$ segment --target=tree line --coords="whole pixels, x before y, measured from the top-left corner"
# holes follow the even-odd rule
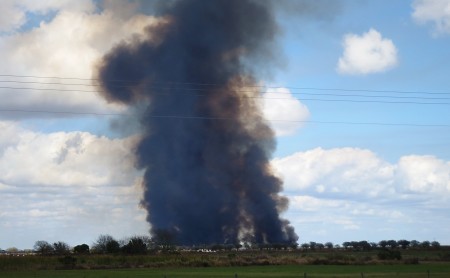
[[[40,240],[35,243],[34,248],[35,252],[41,255],[66,255],[71,253],[78,254],[88,254],[92,253],[101,254],[113,254],[117,253],[132,254],[145,254],[154,246],[154,242],[149,236],[134,236],[126,240],[117,240],[113,237],[109,235],[100,235],[96,241],[92,245],[92,247],[84,243],[84,244],[77,245],[72,248],[66,243],[59,241],[52,244],[46,241]]]
[[[365,241],[348,241],[336,245],[331,242],[321,243],[311,241],[307,243],[285,245],[287,244],[257,244],[253,243],[235,244],[216,244],[207,246],[185,247],[176,247],[174,240],[171,234],[161,231],[152,237],[146,236],[134,236],[127,239],[118,240],[110,235],[100,235],[91,246],[85,243],[77,245],[73,247],[63,241],[59,241],[52,243],[42,240],[36,241],[33,250],[36,254],[45,255],[92,254],[146,254],[159,251],[168,251],[180,248],[192,251],[208,251],[212,252],[216,251],[245,250],[288,250],[299,249],[305,251],[333,250],[334,249],[360,251],[383,250],[418,249],[438,249],[442,246],[436,241],[424,241],[420,242],[416,240],[382,240],[377,243]],[[9,248],[2,253],[15,253],[20,251],[16,248]]]
[[[429,248],[437,249],[441,247],[440,243],[436,241],[424,241],[420,242],[416,240],[407,240],[404,239],[400,240],[382,240],[377,243],[376,242],[360,241],[349,241],[343,242],[341,246],[340,244],[335,245],[331,242],[326,242],[325,244],[314,242],[304,243],[300,245],[301,249],[305,250],[344,249],[348,250],[367,251],[378,249],[431,249]]]

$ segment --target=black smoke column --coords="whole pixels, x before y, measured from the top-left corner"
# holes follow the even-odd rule
[[[244,240],[256,243],[283,243],[288,244],[296,242],[297,236],[287,220],[280,219],[279,213],[287,208],[287,199],[279,195],[282,183],[270,170],[269,160],[275,146],[273,133],[264,120],[257,102],[259,94],[254,88],[256,71],[255,67],[266,66],[265,73],[269,70],[277,28],[268,2],[259,0],[181,0],[172,2],[159,12],[164,15],[165,20],[157,26],[147,27],[147,38],[120,44],[104,57],[98,72],[104,95],[108,100],[133,106],[142,127],[142,138],[135,148],[139,168],[145,169],[143,205],[147,210],[153,234],[159,231],[170,232],[176,239],[178,244],[188,245],[222,243],[237,243]]]

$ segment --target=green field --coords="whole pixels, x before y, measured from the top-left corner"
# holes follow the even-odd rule
[[[217,277],[242,278],[271,277],[275,278],[291,277],[308,278],[315,277],[366,278],[371,277],[385,278],[389,277],[406,278],[432,277],[441,278],[450,278],[450,250],[446,248],[437,250],[402,250],[401,259],[379,259],[378,250],[364,252],[343,250],[323,251],[258,251],[203,253],[193,252],[181,252],[159,253],[132,256],[123,254],[107,255],[94,254],[86,255],[49,256],[32,255],[28,256],[0,256],[0,278],[125,278],[144,277],[148,278]]]
[[[450,277],[450,264],[422,264],[420,265],[389,265],[341,266],[315,266],[307,265],[295,266],[291,265],[285,266],[263,266],[241,267],[217,267],[195,268],[172,268],[150,269],[131,269],[109,270],[52,270],[30,271],[0,271],[0,277],[5,278],[135,278],[143,277],[150,278],[175,278],[216,277],[220,278],[231,277],[237,277],[241,278],[250,277],[254,278],[259,277],[271,277],[275,278],[292,277],[329,277],[338,277],[342,278],[347,277],[366,277],[380,278],[395,277],[413,278],[426,277]]]

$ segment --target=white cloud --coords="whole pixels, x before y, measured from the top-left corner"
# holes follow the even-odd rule
[[[299,152],[283,158],[279,158],[272,161],[275,170],[284,181],[285,193],[290,198],[290,206],[286,217],[291,220],[300,235],[302,242],[310,240],[319,241],[322,237],[314,233],[315,230],[324,230],[323,242],[328,241],[331,233],[335,239],[348,240],[379,240],[389,238],[406,238],[424,240],[436,239],[448,242],[450,238],[446,235],[450,227],[439,224],[448,220],[448,215],[450,196],[450,161],[445,161],[433,156],[410,155],[401,157],[396,163],[387,162],[369,150],[353,148],[339,148],[326,150],[321,147],[303,152]],[[422,226],[431,227],[428,231],[416,229]],[[348,230],[352,230],[352,235],[348,236]]]
[[[118,237],[147,232],[148,226],[144,219],[146,212],[138,206],[142,195],[141,180],[143,175],[134,168],[134,157],[130,152],[137,138],[115,139],[96,136],[86,132],[61,132],[46,134],[21,128],[12,122],[0,122],[0,128],[6,132],[0,134],[0,190],[2,198],[0,205],[0,228],[4,237],[14,245],[24,248],[31,248],[34,241],[41,239],[52,241],[63,240],[68,241],[72,244],[93,240],[101,233],[111,233]],[[19,232],[24,229],[33,234],[33,238],[28,234]]]
[[[117,7],[109,5],[100,13],[95,13],[93,1],[28,1],[22,1],[11,5],[24,11],[36,11],[59,10],[50,22],[41,22],[39,26],[21,33],[16,32],[0,36],[0,72],[15,75],[71,77],[92,78],[94,74],[96,64],[106,52],[121,40],[144,34],[144,28],[159,21],[155,18],[136,13],[127,13],[119,11]],[[96,87],[92,87],[92,83],[88,81],[77,80],[39,79],[2,77],[2,81],[15,81],[87,84],[82,86],[50,84],[36,84],[2,83],[2,87],[49,88],[56,89],[56,91],[0,89],[1,94],[6,96],[0,105],[0,109],[38,110],[88,112],[104,113],[121,110],[115,105],[109,104],[96,93]],[[10,113],[2,112],[1,117],[8,118],[26,117],[31,114]],[[133,5],[122,2],[124,10],[133,8]],[[81,90],[81,92],[67,91],[63,90]],[[44,2],[48,5],[39,4]]]
[[[383,37],[379,32],[374,29],[371,29],[360,36],[356,34],[348,34],[344,36],[343,43],[344,51],[343,56],[339,58],[337,69],[341,74],[352,74],[356,75],[383,72],[396,66],[398,62],[397,55],[397,49],[391,40]]]
[[[316,211],[320,209],[327,208],[333,209],[346,206],[348,202],[341,200],[326,200],[310,196],[293,195],[289,198],[290,200],[290,208],[305,211]]]
[[[131,185],[139,176],[134,167],[134,155],[130,154],[130,149],[132,149],[137,139],[135,136],[124,139],[111,139],[103,136],[99,137],[86,132],[59,132],[47,134],[36,132],[18,127],[13,122],[0,122],[0,128],[5,131],[0,134],[0,170],[1,182],[6,185],[12,186],[26,190],[33,187],[75,187],[81,189],[105,186],[118,187]]]
[[[2,17],[0,17],[0,32],[6,32],[17,28],[24,24],[26,17],[25,12],[21,11],[19,7],[15,6],[15,1],[13,0],[6,0],[0,2],[0,9],[2,12]]]
[[[293,134],[304,125],[304,121],[308,120],[310,113],[307,107],[299,100],[293,96],[288,88],[274,88],[272,89],[268,89],[263,95],[263,111],[265,118],[269,120],[277,136],[285,136]]]
[[[431,23],[434,29],[433,32],[434,35],[441,35],[450,34],[450,1],[446,0],[415,0],[412,5],[414,10],[412,16],[415,21],[420,24],[424,24]]]
[[[352,220],[350,219],[336,219],[332,221],[335,224],[341,225],[346,230],[359,230],[360,228],[361,227]]]
[[[391,179],[393,175],[394,167],[388,163],[381,160],[372,152],[368,150],[349,148],[326,150],[319,148],[311,150],[297,153],[290,156],[274,160],[273,164],[285,181],[285,189],[288,191],[308,191],[323,194],[359,194],[364,195],[377,196],[382,192],[389,190],[392,183]]]
[[[398,164],[398,168],[397,172],[399,181],[408,189],[414,192],[425,193],[432,193],[448,195],[450,192],[450,161],[444,161],[432,156],[417,156],[413,155],[411,156],[406,156],[401,158]]]
[[[33,0],[4,0],[0,2],[0,9],[2,12],[2,16],[0,19],[0,32],[12,32],[24,25],[27,21],[27,12],[34,13],[44,14],[50,11],[55,11],[61,9],[83,12],[92,12],[95,8],[94,3],[90,0],[80,0],[76,1],[66,0],[37,1]]]
[[[285,182],[285,189],[289,192],[302,192],[319,196],[324,193],[347,198],[354,195],[366,198],[382,198],[395,199],[407,194],[413,193],[422,195],[424,193],[432,195],[450,197],[450,162],[441,160],[433,156],[420,156],[414,155],[401,157],[398,163],[394,164],[385,161],[369,150],[353,148],[340,148],[327,150],[317,148],[304,152],[299,152],[289,156],[273,160],[273,165]]]
[[[95,136],[85,132],[73,132],[69,133],[61,132],[46,134],[24,131],[19,134],[16,142],[11,145],[6,145],[2,151],[2,156],[0,162],[0,172],[3,182],[11,184],[50,186],[77,186],[81,185],[89,187],[101,186],[107,184],[111,186],[129,183],[130,173],[134,172],[131,154],[127,154],[131,148],[131,138],[127,141]],[[112,178],[111,171],[115,173]]]

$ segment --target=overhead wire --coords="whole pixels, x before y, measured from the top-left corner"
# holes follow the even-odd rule
[[[290,100],[311,101],[334,102],[363,103],[402,104],[441,105],[450,105],[450,102],[435,102],[437,100],[450,100],[450,98],[442,97],[402,96],[352,94],[293,92],[288,93],[292,95],[322,96],[329,97],[341,97],[345,99],[309,98],[295,98],[255,96],[239,96],[243,98],[257,98],[267,100]],[[25,78],[52,79],[62,80],[100,81],[97,79],[89,78],[46,76],[0,74],[0,77],[4,77],[23,78],[20,80],[0,80],[0,83],[33,84],[34,85],[53,85],[64,86],[67,88],[47,88],[25,87],[0,86],[0,89],[42,91],[67,92],[76,92],[99,93],[95,90],[69,89],[66,86],[77,86],[100,87],[100,84],[90,84],[55,82],[29,81],[22,80]],[[271,95],[282,94],[279,92],[271,92],[270,89],[312,90],[325,91],[333,91],[354,92],[377,93],[411,94],[415,95],[419,94],[432,95],[450,95],[450,93],[441,93],[422,91],[368,90],[370,89],[348,89],[304,87],[276,86],[256,85],[244,86],[244,88],[263,89],[269,90],[261,93]],[[160,91],[153,94],[160,95],[171,95],[175,94],[185,96],[205,97],[209,94],[194,94],[180,93],[183,91],[199,91],[201,92],[211,90],[211,88],[203,88],[206,86],[218,86],[218,84],[208,83],[186,83],[169,82],[165,83],[155,83],[143,87]],[[428,127],[450,127],[450,125],[442,124],[419,124],[397,123],[367,122],[321,121],[306,121],[286,120],[268,119],[268,121],[277,122],[309,123],[314,124],[333,124],[366,125],[403,126]],[[123,113],[110,113],[82,111],[61,111],[18,109],[9,108],[11,109],[0,109],[0,112],[35,113],[60,114],[82,115],[113,116],[128,115]],[[150,117],[161,118],[196,119],[213,120],[227,120],[227,118],[179,116],[163,115],[150,115]],[[123,85],[133,81],[117,80],[109,80],[123,84],[112,85],[113,87],[122,88],[130,88],[134,86]],[[248,91],[246,90],[238,89],[232,91],[246,93],[254,93],[255,90]],[[433,102],[411,101],[413,100],[429,100]],[[402,101],[391,101],[385,99],[398,99]],[[173,92],[164,93],[165,90]],[[367,98],[365,99],[353,99],[355,98]]]
[[[271,122],[303,123],[306,124],[319,124],[342,125],[364,125],[387,126],[391,126],[396,127],[400,126],[415,127],[439,127],[450,128],[450,124],[425,124],[403,123],[395,123],[373,122],[359,122],[337,121],[326,121],[304,120],[290,120],[270,119],[266,119],[266,121]],[[41,110],[17,109],[0,109],[0,112],[7,112],[30,113],[53,114],[81,115],[106,116],[122,116],[133,115],[129,113],[118,113],[96,112],[91,112],[87,111],[83,112],[75,111],[63,111]],[[234,118],[226,117],[216,117],[194,116],[172,115],[150,115],[145,116],[149,118],[172,119],[182,119],[205,120],[234,120]]]
[[[450,92],[440,92],[418,91],[390,90],[361,89],[337,88],[311,87],[301,87],[289,86],[275,85],[271,86],[265,85],[258,85],[247,85],[243,87],[252,88],[275,89],[307,90],[332,91],[357,92],[389,93],[404,94],[420,94],[443,95],[450,95]],[[28,78],[46,79],[69,80],[99,81],[101,79],[91,78],[69,77],[46,76],[24,75],[0,74],[0,77]],[[221,86],[221,84],[213,83],[180,82],[156,82],[152,84],[163,85],[183,85],[206,86]],[[125,83],[134,84],[138,80],[115,80],[107,79],[106,82],[119,83]],[[80,85],[87,86],[87,84],[65,84],[68,85]],[[101,86],[97,84],[88,84],[91,86]],[[59,84],[64,85],[64,83],[56,83]],[[128,86],[126,85],[120,85],[123,86]]]
[[[398,101],[376,100],[335,99],[300,98],[300,99],[295,98],[279,97],[250,96],[239,96],[239,98],[260,99],[268,100],[307,101],[339,102],[360,103],[373,103],[396,104],[407,104],[430,105],[450,105],[450,102],[431,102],[409,101]],[[344,97],[379,98],[406,99],[431,100],[450,100],[450,98],[431,98],[409,97],[401,97],[395,96],[391,97],[387,96],[369,96],[347,95],[325,94],[298,93],[300,94],[312,96],[332,96],[336,97],[340,96]],[[99,93],[96,91],[76,89],[54,88],[36,88],[18,87],[0,86],[0,89],[21,90],[43,91],[64,92],[76,92],[95,93]],[[171,95],[188,96],[205,97],[209,95],[205,94],[197,94],[175,93],[167,93],[160,92],[151,94],[158,95]],[[249,91],[244,91],[236,90],[236,92],[251,92]],[[169,90],[169,88],[161,89],[162,90]],[[278,94],[276,93],[269,93],[264,94]]]
[[[325,96],[348,98],[365,98],[369,100],[347,99],[334,99],[312,98],[304,98],[296,99],[298,98],[278,97],[252,96],[240,96],[240,98],[251,98],[269,100],[273,99],[293,101],[297,100],[304,101],[342,102],[357,103],[374,103],[397,104],[407,104],[430,105],[450,105],[450,102],[432,102],[410,101],[405,100],[428,100],[432,101],[441,100],[450,100],[450,98],[442,97],[429,97],[407,96],[368,95],[344,94],[338,94],[308,93],[304,92],[300,93],[290,92],[289,95]],[[17,90],[45,91],[62,92],[75,92],[94,93],[98,93],[98,91],[78,89],[56,88],[17,87],[5,86],[0,86],[0,89]],[[205,89],[193,88],[176,88],[162,87],[148,86],[147,89],[159,89],[161,92],[153,93],[155,95],[172,95],[176,94],[182,96],[191,96],[204,97],[209,96],[206,94],[195,94],[179,93],[175,92],[167,93],[162,92],[171,90],[180,91],[206,91]],[[266,95],[279,95],[282,93],[269,91],[262,93]],[[389,99],[401,99],[405,101],[374,100],[369,98],[382,99],[380,98]],[[235,92],[248,93],[252,93],[255,91],[233,90]],[[69,84],[71,85],[84,86],[83,84]],[[57,84],[60,85],[70,85],[68,84]],[[52,83],[43,83],[46,84],[54,84]]]
[[[450,100],[450,97],[430,97],[408,96],[400,96],[378,95],[349,94],[314,93],[300,92],[302,93],[290,92],[291,95],[299,95],[322,96],[352,97],[369,98],[382,98],[405,99],[434,100]],[[77,86],[100,87],[102,86],[99,84],[92,84],[68,83],[50,82],[22,81],[0,80],[0,83],[34,84],[45,85]],[[98,91],[83,90],[79,89],[67,89],[45,88],[14,87],[6,86],[0,86],[0,89],[7,89],[34,90],[47,91],[45,90],[54,91],[71,91],[95,93]],[[148,85],[141,88],[154,89],[165,90],[190,91],[208,91],[208,89],[202,88],[182,88],[164,87],[153,85]],[[134,86],[124,85],[114,85],[111,87],[124,88],[131,88]],[[238,90],[233,90],[236,92],[247,93],[251,93],[255,91],[249,91],[240,89]],[[265,91],[264,94],[280,94],[280,92]],[[338,89],[333,89],[321,88],[321,90],[334,91],[341,91]],[[442,95],[450,95],[450,93],[436,93]],[[283,98],[288,100],[291,98]],[[284,99],[282,98],[275,98],[278,99]]]

